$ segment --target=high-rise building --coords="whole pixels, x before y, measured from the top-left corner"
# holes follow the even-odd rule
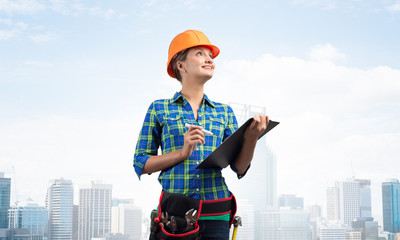
[[[308,214],[304,209],[293,209],[288,207],[286,208],[280,208],[280,217],[279,236],[279,240],[307,240],[311,237],[310,222]]]
[[[250,240],[257,239],[255,237],[254,210],[255,210],[253,205],[246,199],[240,200],[242,199],[238,199],[238,205],[239,207],[237,212],[237,216],[240,216],[242,220],[242,225],[238,231],[237,234],[237,239],[245,239]]]
[[[371,198],[369,186],[370,186],[370,180],[347,179],[344,181],[338,181],[335,183],[335,187],[328,188],[327,193],[327,218],[328,222],[338,222],[345,225],[350,229],[351,222],[361,216],[361,211],[365,215],[371,215]]]
[[[346,240],[346,227],[344,226],[336,226],[333,225],[329,226],[322,226],[320,229],[320,240]]]
[[[371,200],[371,190],[370,188],[371,184],[371,180],[365,179],[355,179],[355,181],[359,182],[360,192],[360,217],[364,218],[368,218],[372,217]]]
[[[7,216],[8,210],[10,207],[11,184],[11,180],[10,178],[6,178],[4,177],[4,173],[0,172],[0,228],[8,228],[8,220]]]
[[[277,207],[277,187],[276,164],[276,158],[267,145],[266,136],[265,136],[259,140],[256,147],[250,169],[248,174],[238,182],[234,184],[238,186],[234,193],[240,198],[246,197],[249,201],[250,204],[254,205],[255,211],[261,211],[266,209],[271,206]],[[266,110],[265,107],[259,107],[241,104],[231,103],[229,104],[233,109],[238,120],[239,126],[249,119],[257,114],[265,114]],[[247,186],[260,186],[264,186],[255,191]]]
[[[347,226],[351,226],[351,222],[356,218],[360,217],[360,186],[359,182],[352,179],[348,179],[345,181],[336,182],[336,186],[339,191],[339,198],[340,222]]]
[[[77,240],[78,239],[79,219],[79,206],[77,205],[73,205],[73,226],[72,235],[73,233],[72,238],[73,240]]]
[[[361,240],[378,240],[378,222],[372,220],[375,220],[371,217],[361,217],[357,219],[352,221],[352,229],[353,231],[357,231],[361,233]]]
[[[297,197],[296,195],[292,194],[283,194],[279,196],[279,207],[289,207],[293,209],[303,209],[304,207],[304,199],[301,197]]]
[[[311,205],[307,207],[308,212],[310,217],[310,219],[315,219],[320,218],[322,217],[322,213],[321,206],[314,204],[315,205]]]
[[[129,236],[129,240],[140,240],[142,233],[142,209],[131,204],[120,204],[117,206],[112,206],[112,212],[111,233],[120,233]],[[116,201],[113,199],[114,203]]]
[[[48,219],[48,211],[46,208],[35,203],[30,199],[28,199],[20,205],[11,207],[8,212],[9,225],[8,228],[10,229],[21,228],[25,228],[29,230],[30,234],[38,238],[43,239],[47,237]]]
[[[346,240],[363,240],[362,236],[362,232],[360,231],[346,231]]]
[[[104,235],[111,232],[111,217],[112,195],[112,184],[103,184],[99,181],[92,181],[91,184],[81,186],[79,192],[79,217],[78,240],[90,240]]]
[[[259,219],[256,219],[260,222],[259,226],[260,226],[258,239],[261,240],[278,240],[279,238],[280,218],[280,214],[279,210],[275,208],[270,209],[259,212]]]
[[[261,227],[259,237],[254,239],[261,240],[307,240],[311,239],[311,235],[310,222],[308,214],[306,210],[302,209],[293,209],[290,207],[283,207],[279,209],[273,208],[261,212],[259,220]]]
[[[51,180],[47,191],[46,202],[46,206],[48,210],[49,215],[48,220],[49,227],[48,228],[48,240],[72,240],[73,218],[73,204],[74,194],[72,181],[61,178],[62,179]]]
[[[7,228],[8,226],[8,221],[7,214],[8,210],[10,207],[11,185],[11,178],[6,178],[4,177],[4,173],[0,172],[0,228]]]
[[[382,183],[382,196],[383,218],[383,227],[385,231],[392,233],[400,233],[400,185],[399,180],[395,179],[390,179]]]
[[[339,203],[339,192],[337,187],[328,187],[327,192],[327,221],[331,223],[336,222],[338,222],[340,218]]]

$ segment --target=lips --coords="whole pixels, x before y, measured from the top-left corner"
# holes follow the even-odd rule
[[[213,69],[211,65],[204,65],[206,66],[202,66],[202,68],[206,69],[211,70]]]

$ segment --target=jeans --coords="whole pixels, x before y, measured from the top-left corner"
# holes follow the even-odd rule
[[[213,220],[199,220],[198,223],[200,227],[201,239],[202,240],[229,240],[229,234],[230,230],[229,225],[229,221]]]

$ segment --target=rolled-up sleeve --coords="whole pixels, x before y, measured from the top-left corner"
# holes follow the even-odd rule
[[[161,128],[160,124],[158,120],[154,101],[150,106],[146,114],[141,131],[140,132],[136,147],[133,161],[133,165],[136,173],[139,179],[140,179],[144,167],[149,157],[157,155],[161,140]]]

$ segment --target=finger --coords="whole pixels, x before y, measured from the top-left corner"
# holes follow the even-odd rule
[[[258,124],[259,120],[259,116],[257,115],[253,117],[253,120],[250,126],[252,129],[256,128]]]
[[[203,128],[202,126],[194,125],[190,125],[189,129],[188,130],[188,131],[192,131],[197,129],[201,131]]]
[[[189,139],[189,140],[191,143],[192,144],[197,144],[197,143],[201,144],[205,144],[205,138],[201,136],[195,135],[194,136],[190,136]]]
[[[188,134],[190,135],[188,136],[194,136],[199,135],[204,138],[204,134],[201,130],[197,129],[193,130],[187,133]]]

